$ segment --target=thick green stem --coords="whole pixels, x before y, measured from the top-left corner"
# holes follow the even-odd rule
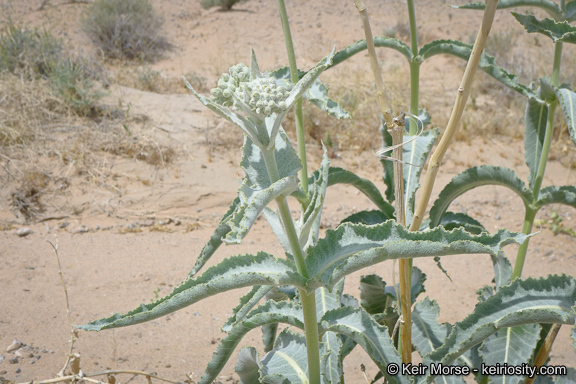
[[[310,384],[320,384],[320,366],[318,325],[316,312],[315,293],[308,294],[305,290],[299,290],[302,303],[307,351]],[[287,200],[285,196],[280,196],[275,199],[277,204],[284,230],[289,242],[297,269],[300,274],[306,278],[310,278],[305,261],[304,254],[299,242],[297,233]],[[275,147],[269,150],[261,149],[270,179],[273,182],[279,180],[280,176],[275,156]]]
[[[295,106],[295,114],[296,130],[299,156],[302,163],[301,176],[301,181],[302,189],[306,192],[308,192],[308,178],[307,163],[305,143],[305,135],[303,121],[302,99],[300,97]],[[295,84],[299,81],[298,71],[293,44],[290,27],[288,20],[287,12],[284,0],[278,0],[279,9],[285,42],[287,52],[292,83]]]
[[[555,112],[558,102],[554,101],[549,107],[547,119],[546,130],[540,160],[532,193],[534,200],[538,199],[542,185],[554,131],[554,124]],[[520,278],[522,273],[528,248],[529,238],[519,248],[515,264],[514,272],[512,277],[513,279]],[[553,86],[558,86],[563,43],[560,42],[555,44],[555,50],[552,81]],[[537,210],[527,207],[525,217],[523,229],[523,234],[530,234],[532,229]]]
[[[418,41],[416,19],[415,13],[414,0],[407,0],[409,17],[410,31],[411,49],[413,56],[413,58],[410,64],[411,94],[410,109],[410,113],[416,116],[418,115],[419,95],[419,76],[420,62],[415,61],[418,55],[419,48],[418,45]],[[415,135],[417,131],[417,120],[411,117],[409,132],[410,135]]]
[[[513,280],[517,278],[521,277],[522,272],[525,259],[529,243],[529,238],[524,243],[520,245],[517,256],[513,273],[512,278]],[[533,225],[537,210],[526,206],[526,209],[523,227],[522,233],[526,234],[530,234],[532,230]]]

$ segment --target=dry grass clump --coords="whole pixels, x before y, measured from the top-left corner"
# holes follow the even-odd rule
[[[81,116],[96,116],[99,112],[96,103],[105,95],[94,87],[93,80],[101,76],[101,71],[95,64],[80,56],[75,57],[64,49],[62,42],[49,33],[26,29],[10,24],[0,35],[0,73],[6,72],[11,73],[28,81],[47,79],[54,93],[62,99],[77,114]]]
[[[38,79],[30,81],[25,81],[18,77],[8,74],[2,74],[0,78],[0,146],[24,146],[43,133],[45,127],[65,119],[70,113],[69,106],[60,98],[55,95],[48,80]]]
[[[126,59],[151,60],[158,58],[172,46],[162,34],[164,19],[155,9],[149,0],[97,0],[87,11],[86,15],[82,22],[82,28],[102,52],[109,58]]]
[[[43,191],[47,186],[51,178],[45,173],[35,169],[30,170],[26,171],[21,179],[21,184],[15,191],[11,193],[11,206],[23,215],[27,221],[33,219],[46,209],[41,201],[41,196]]]
[[[180,76],[176,77],[167,77],[161,72],[153,69],[147,66],[140,67],[134,67],[128,66],[120,70],[116,79],[117,83],[121,85],[149,92],[164,94],[188,94],[191,92],[186,88],[184,80]],[[184,76],[197,91],[201,93],[207,93],[210,89],[207,83],[207,78],[194,73],[187,73]]]
[[[221,9],[225,10],[229,10],[236,4],[242,1],[248,1],[246,0],[201,0],[201,5],[204,9],[208,9],[210,8],[219,6]]]

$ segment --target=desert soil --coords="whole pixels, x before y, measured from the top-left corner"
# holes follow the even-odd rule
[[[51,245],[57,246],[69,300],[71,323],[79,324],[127,310],[166,294],[185,278],[205,242],[233,199],[242,173],[239,167],[239,135],[205,110],[192,95],[177,93],[161,95],[111,83],[105,103],[130,108],[132,134],[175,152],[173,162],[152,165],[137,158],[98,152],[98,160],[82,172],[47,151],[12,157],[0,146],[0,224],[4,230],[0,232],[0,377],[18,382],[53,378],[61,369],[69,352],[71,332],[57,259]],[[177,381],[198,380],[223,334],[220,329],[244,291],[236,291],[213,297],[160,319],[140,325],[97,333],[79,332],[73,352],[81,355],[81,368],[86,374],[111,369],[148,371]],[[153,1],[166,18],[165,32],[175,49],[149,67],[171,80],[189,72],[203,76],[211,86],[226,67],[249,59],[250,46],[256,50],[261,68],[274,69],[286,63],[276,2],[255,0],[240,4],[231,12],[201,9],[197,1]],[[351,1],[287,2],[300,68],[310,67],[333,48],[341,49],[363,37],[361,25]],[[453,322],[463,319],[476,305],[476,290],[492,281],[493,273],[488,255],[444,257],[443,264],[454,281],[450,281],[430,260],[418,260],[414,263],[427,274],[426,294],[441,305],[440,320]],[[39,12],[40,0],[0,1],[3,23],[8,19],[25,26],[45,28],[65,40],[67,45],[101,60],[98,52],[80,29],[78,21],[87,8],[87,4],[65,4],[52,0]],[[526,180],[522,139],[479,134],[472,140],[457,142],[447,155],[435,187],[436,194],[454,175],[470,166],[489,164],[513,168]],[[481,221],[490,232],[502,227],[520,232],[524,207],[518,198],[503,188],[480,188],[458,199],[451,210],[465,212]],[[545,227],[532,239],[524,276],[540,277],[552,273],[576,274],[576,240],[568,235],[555,235]],[[436,57],[422,68],[422,102],[433,115],[446,120],[462,71],[462,64],[454,59]],[[481,13],[452,11],[439,1],[417,1],[423,39],[458,38],[466,40],[480,23]],[[51,177],[42,198],[43,211],[29,221],[11,205],[11,196],[20,186],[18,171],[33,166]],[[350,213],[372,208],[370,201],[350,187],[330,188],[323,213],[324,228],[331,228]],[[331,164],[347,168],[375,182],[384,192],[375,146],[369,150],[337,148]],[[265,221],[260,219],[242,245],[222,247],[210,262],[210,266],[230,255],[264,250],[280,256],[282,252]],[[381,1],[369,3],[374,31],[382,31],[407,17],[403,2]],[[358,349],[345,363],[347,383],[366,383],[359,365],[366,365],[368,378],[378,372],[366,354]],[[362,54],[322,76],[326,84],[369,69],[367,55]],[[564,327],[552,352],[552,363],[573,365],[576,360],[568,327]],[[558,160],[552,160],[544,184],[574,184],[574,173]],[[84,128],[81,123],[51,131],[47,148],[80,138]],[[382,264],[352,276],[346,283],[346,291],[357,296],[360,275],[378,273],[391,284],[391,264]],[[539,213],[545,219],[553,208],[570,228],[575,213],[566,207],[556,206]],[[517,28],[506,11],[496,17],[495,29]],[[386,71],[403,65],[400,56],[381,54]],[[318,142],[310,143],[312,170],[318,165],[321,155]],[[221,373],[221,382],[234,381],[234,358]],[[260,331],[251,332],[241,345],[261,346]],[[18,352],[5,350],[16,338],[27,346]],[[123,63],[105,63],[109,72],[122,72]],[[506,255],[514,262],[517,246],[507,246]],[[107,128],[122,132],[122,123],[115,122]],[[22,238],[16,233],[26,227],[32,232]],[[488,97],[482,103],[496,105],[499,100]],[[127,383],[131,374],[117,377]],[[409,86],[407,78],[394,80]],[[374,137],[378,137],[375,118]],[[575,155],[571,148],[566,156]]]

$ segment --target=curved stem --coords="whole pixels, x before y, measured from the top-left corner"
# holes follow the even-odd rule
[[[542,185],[554,131],[554,122],[555,112],[558,102],[554,101],[549,107],[545,135],[542,150],[532,194],[535,202],[538,198]],[[519,247],[512,279],[520,278],[528,249],[529,239]],[[563,43],[560,42],[555,44],[555,50],[552,80],[552,85],[557,86],[559,82],[559,75],[561,63],[562,49]],[[530,234],[532,230],[533,224],[537,211],[527,207],[526,211],[524,224],[522,233],[526,234]]]
[[[316,312],[315,291],[309,294],[304,290],[299,290],[302,304],[307,352],[309,376],[310,384],[320,384],[320,366],[318,325]],[[289,242],[298,272],[308,280],[309,275],[305,261],[303,251],[300,245],[297,232],[290,211],[286,196],[280,196],[275,199],[277,204],[284,230]],[[275,147],[269,150],[261,149],[270,179],[273,182],[279,180],[280,176],[275,156]]]
[[[295,116],[298,151],[299,156],[302,163],[301,176],[301,181],[302,189],[306,192],[308,192],[308,180],[307,161],[305,143],[305,135],[303,121],[302,99],[301,98],[297,100],[295,107]],[[287,13],[287,12],[284,0],[278,0],[278,4],[282,25],[285,42],[288,58],[292,84],[296,84],[299,79],[295,55]]]

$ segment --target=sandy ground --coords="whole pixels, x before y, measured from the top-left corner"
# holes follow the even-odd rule
[[[19,165],[3,159],[0,223],[5,230],[0,232],[0,377],[18,382],[53,378],[63,366],[70,347],[70,328],[66,314],[66,301],[52,244],[57,246],[69,298],[71,323],[80,324],[118,312],[123,312],[168,293],[185,278],[201,249],[235,195],[240,175],[238,150],[215,142],[217,129],[227,134],[220,121],[212,116],[191,95],[150,93],[112,84],[107,102],[130,105],[132,115],[146,117],[137,130],[156,144],[174,148],[178,155],[172,163],[153,166],[139,160],[105,154],[98,175],[70,173],[70,166],[40,157],[35,160],[49,169],[54,179],[67,178],[66,188],[54,188],[42,197],[47,211],[29,223],[11,207],[9,196],[18,186],[8,172]],[[80,354],[82,371],[91,373],[109,369],[142,370],[175,380],[198,380],[223,334],[220,329],[243,292],[237,291],[214,297],[173,314],[145,324],[97,333],[80,332],[73,351]],[[254,0],[241,4],[233,12],[205,11],[192,1],[173,0],[153,2],[167,16],[166,33],[176,48],[167,57],[151,66],[169,78],[195,72],[212,82],[231,64],[247,60],[250,46],[256,50],[262,68],[273,69],[286,63],[275,2]],[[300,67],[310,67],[335,45],[338,50],[363,37],[359,21],[351,2],[301,1],[288,4]],[[453,283],[428,260],[414,262],[428,275],[426,294],[441,304],[440,320],[454,322],[464,318],[476,304],[475,290],[491,282],[493,272],[488,255],[446,257],[442,263],[453,279]],[[514,168],[524,180],[527,176],[521,140],[498,137],[477,137],[473,142],[458,142],[447,156],[435,188],[435,193],[461,170],[474,165],[489,164]],[[2,10],[17,22],[46,27],[72,45],[96,55],[76,23],[87,5],[50,2],[43,12],[35,10],[41,1],[1,1]],[[485,187],[459,198],[451,210],[465,212],[481,221],[491,231],[501,228],[521,230],[523,207],[519,199],[505,189]],[[566,235],[555,236],[546,227],[532,240],[524,276],[544,276],[550,273],[576,274],[576,240]],[[422,102],[447,116],[447,104],[458,83],[462,68],[452,59],[436,58],[423,67]],[[457,17],[436,1],[422,1],[420,6],[427,7],[421,35],[424,42],[447,37],[466,39],[479,23],[480,13]],[[370,201],[350,187],[330,188],[323,213],[324,228],[330,228],[353,212],[372,208]],[[265,220],[259,220],[241,246],[222,247],[210,262],[210,266],[230,255],[264,250],[278,255],[282,254]],[[350,169],[375,182],[383,192],[379,165],[373,153],[340,149],[332,164]],[[382,0],[371,7],[374,29],[379,31],[406,17],[403,3]],[[370,378],[378,371],[364,352],[357,350],[346,362],[346,383],[366,383],[359,366],[365,364]],[[573,364],[576,360],[568,329],[564,327],[552,353],[553,364]],[[574,184],[574,173],[559,162],[551,160],[544,184]],[[383,264],[349,277],[345,290],[357,296],[361,274],[378,273],[391,283],[391,264]],[[334,78],[369,69],[367,58],[363,53],[334,71]],[[240,345],[261,346],[260,331],[253,331]],[[234,381],[234,358],[222,372],[221,382]],[[16,338],[28,346],[18,354],[5,350]],[[568,227],[575,213],[564,207],[551,207],[563,216]],[[311,169],[317,167],[321,154],[317,145],[311,145]],[[384,55],[387,69],[402,64],[400,57]],[[512,25],[508,15],[499,14],[495,29]],[[514,262],[517,246],[508,246],[505,253]],[[33,232],[24,238],[15,235],[18,229],[30,228]],[[66,141],[65,132],[57,136],[57,140]],[[550,213],[550,209],[542,210],[542,218]],[[119,378],[124,382],[131,378],[130,374]],[[237,141],[237,134],[228,139]]]

